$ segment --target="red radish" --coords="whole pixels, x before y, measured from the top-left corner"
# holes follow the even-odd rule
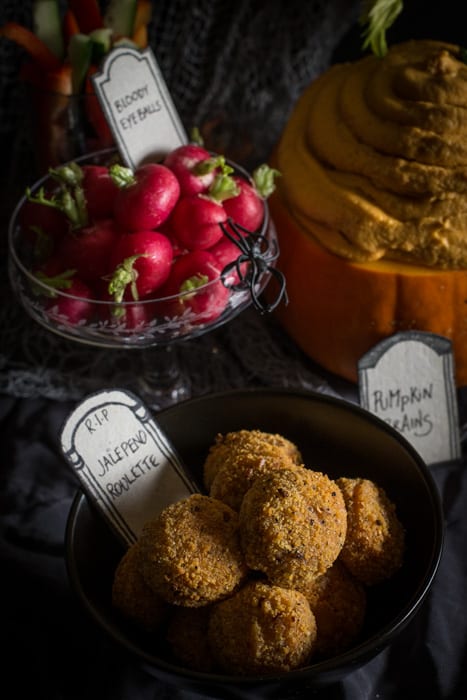
[[[42,270],[36,273],[37,278],[53,290],[61,292],[60,294],[55,294],[51,291],[50,296],[47,300],[46,307],[48,315],[56,321],[62,322],[66,321],[73,325],[77,325],[86,322],[92,316],[93,310],[92,300],[94,295],[92,289],[84,282],[75,275],[75,270],[69,270],[60,274],[53,276],[48,276]]]
[[[238,187],[230,173],[232,169],[228,165],[221,173],[217,174],[207,192],[202,194],[181,197],[176,205],[170,218],[170,223],[173,234],[182,246],[190,250],[205,249],[209,248],[222,238],[223,233],[220,224],[226,222],[228,218],[222,203],[225,199],[238,194]]]
[[[231,218],[236,223],[252,232],[257,231],[260,227],[264,217],[264,208],[263,201],[257,193],[253,186],[244,179],[236,176],[235,178],[240,188],[240,193],[236,196],[224,202],[224,206],[227,216]]]
[[[107,167],[98,165],[81,165],[83,176],[82,185],[84,192],[89,217],[91,220],[108,218],[113,215],[114,200],[118,191],[118,187],[113,180]]]
[[[124,307],[118,305],[114,306],[111,312],[111,323],[119,326],[123,325],[125,329],[133,331],[141,331],[146,327],[149,321],[147,306],[135,303]]]
[[[172,245],[173,249],[174,258],[178,256],[187,252],[187,249],[183,246],[179,242],[174,235],[171,225],[171,216],[158,229],[159,232],[162,233],[168,237]]]
[[[71,162],[57,168],[53,168],[49,169],[49,173],[52,179],[58,183],[59,189],[55,191],[52,199],[55,206],[66,214],[69,220],[72,228],[80,228],[86,226],[89,221],[88,211],[85,194],[82,184],[84,175],[81,166],[75,162]]]
[[[237,176],[233,177],[239,189],[239,194],[224,201],[224,207],[228,216],[237,224],[252,232],[258,231],[264,219],[264,201],[275,189],[274,182],[274,178],[279,174],[277,170],[273,169],[266,165],[261,165],[253,172],[253,181],[249,182],[244,178]]]
[[[136,301],[150,295],[166,281],[169,275],[173,258],[173,250],[171,242],[164,234],[154,231],[140,231],[129,234],[122,234],[117,241],[110,260],[111,268],[113,272],[109,286],[109,292],[117,303],[126,299]]]
[[[218,167],[224,164],[225,160],[222,156],[211,157],[211,154],[206,149],[199,145],[191,143],[180,146],[169,153],[164,160],[164,164],[172,170],[177,177],[180,185],[180,191],[182,196],[198,194],[207,190],[214,180],[216,173]]]
[[[64,213],[53,207],[42,204],[37,201],[27,201],[22,208],[19,217],[19,222],[22,228],[28,237],[30,233],[39,230],[45,235],[51,238],[51,241],[58,238],[66,232],[68,228],[68,220]],[[45,199],[51,196],[44,195]],[[33,235],[34,240],[37,238]]]
[[[31,251],[35,262],[39,263],[48,259],[54,252],[58,242],[68,232],[68,221],[64,214],[56,209],[45,206],[36,202],[28,201],[22,208],[18,220],[20,224],[24,240],[28,242],[31,247]]]
[[[238,259],[242,252],[236,244],[227,238],[223,238],[208,250],[213,255],[220,270],[223,271],[225,267]],[[235,285],[240,282],[240,277],[236,267],[232,267],[226,279],[225,280],[226,284]],[[242,275],[246,275],[247,266],[247,262],[241,264],[240,268]]]
[[[59,181],[59,186],[52,189],[47,189],[43,186],[33,193],[27,187],[26,192],[28,203],[25,207],[26,224],[35,223],[40,225],[42,221],[56,229],[60,233],[69,228],[77,228],[87,224],[87,211],[83,191],[80,185],[66,183],[58,170],[50,170],[51,176]],[[72,173],[73,178],[75,178],[74,170],[70,167],[66,169],[66,173]],[[28,221],[35,215],[40,221]]]
[[[168,218],[180,195],[180,187],[177,178],[169,168],[161,164],[151,163],[138,167],[134,172],[130,169],[119,165],[111,166],[110,171],[112,178],[119,188],[114,202],[114,217],[122,229],[129,231],[136,231],[156,229]]]
[[[148,304],[135,303],[125,302],[124,304],[120,303],[111,303],[103,305],[99,305],[99,311],[102,319],[108,321],[111,326],[133,331],[143,330],[149,321]],[[113,302],[113,296],[107,291],[102,296],[103,301]]]
[[[219,224],[227,221],[227,215],[222,204],[202,195],[194,195],[181,198],[175,207],[170,220],[172,231],[174,236],[182,247],[192,250],[209,248],[222,238],[223,233]]]
[[[183,315],[188,307],[196,315],[196,319],[191,322],[198,324],[211,322],[221,315],[227,304],[230,293],[219,278],[220,270],[213,255],[206,250],[196,250],[181,256],[174,261],[169,279],[161,291],[161,296],[181,295],[180,297],[169,301],[169,313],[176,315]]]
[[[93,310],[92,302],[93,294],[89,286],[76,277],[69,288],[63,292],[68,296],[62,295],[52,304],[49,313],[51,317],[56,315],[60,317],[64,317],[73,325],[77,325],[86,321],[92,316]]]
[[[64,265],[60,257],[56,255],[51,255],[46,261],[42,263],[40,267],[33,272],[40,279],[53,288],[66,290],[70,286],[72,278],[76,277],[76,270],[68,268]]]
[[[62,238],[57,250],[57,256],[61,259],[64,268],[74,268],[77,272],[78,276],[84,280],[93,283],[99,278],[109,273],[110,269],[110,255],[120,237],[125,235],[118,232],[115,223],[112,219],[98,220],[92,225],[75,231],[71,231]]]

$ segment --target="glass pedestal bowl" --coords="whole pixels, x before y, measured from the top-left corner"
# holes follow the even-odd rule
[[[218,276],[194,289],[170,296],[154,296],[136,301],[122,301],[117,303],[112,299],[87,298],[53,287],[35,272],[35,247],[28,230],[24,225],[24,211],[31,198],[42,189],[53,189],[54,181],[50,173],[34,184],[18,203],[10,219],[9,232],[9,274],[11,286],[20,302],[31,318],[50,332],[74,342],[102,348],[142,352],[140,384],[144,395],[152,407],[159,408],[189,396],[189,380],[179,374],[172,350],[174,343],[198,337],[230,321],[253,303],[261,313],[270,310],[274,305],[263,304],[261,294],[273,276],[280,287],[279,298],[284,292],[284,283],[275,267],[278,251],[275,227],[270,219],[266,201],[264,220],[260,230],[252,235],[236,236],[237,229],[229,222],[222,226],[226,238],[239,240],[238,261],[227,265]],[[116,150],[110,149],[91,154],[76,161],[79,165],[90,164],[106,164],[117,160]],[[236,164],[230,164],[236,174],[249,178],[248,174]]]

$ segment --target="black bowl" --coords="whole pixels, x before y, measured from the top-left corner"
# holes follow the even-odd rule
[[[70,580],[84,606],[95,620],[113,639],[137,658],[150,674],[165,682],[212,697],[233,698],[286,698],[308,688],[317,688],[338,681],[373,658],[391,643],[418,611],[431,585],[439,564],[443,539],[443,515],[437,488],[425,463],[407,441],[391,427],[354,404],[324,395],[298,391],[257,389],[228,392],[190,400],[160,412],[156,418],[201,487],[202,464],[209,446],[218,432],[255,428],[284,435],[299,446],[307,466],[327,473],[330,477],[355,476],[370,478],[382,486],[396,505],[398,514],[406,530],[407,550],[403,566],[391,580],[370,589],[366,623],[357,643],[344,653],[298,670],[269,677],[240,677],[190,671],[174,661],[164,647],[126,627],[111,606],[110,593],[114,569],[123,552],[121,545],[82,492],[78,492],[70,513],[67,531],[67,566]]]

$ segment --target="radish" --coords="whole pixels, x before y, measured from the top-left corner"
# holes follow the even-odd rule
[[[161,291],[161,296],[181,295],[178,299],[169,300],[168,314],[183,315],[188,308],[196,315],[196,319],[192,322],[196,324],[211,322],[218,318],[227,306],[230,293],[220,279],[220,269],[214,257],[210,252],[203,250],[196,250],[181,256],[175,260],[168,280]]]
[[[166,281],[169,275],[173,258],[173,248],[168,238],[163,233],[142,230],[131,234],[122,234],[117,241],[111,257],[110,266],[113,271],[108,288],[109,293],[117,303],[125,299],[137,301],[150,295]]]
[[[120,227],[128,231],[138,231],[156,229],[168,218],[180,195],[180,186],[177,178],[169,168],[161,164],[151,163],[138,167],[134,172],[129,168],[118,165],[110,166],[110,175],[119,189],[115,198],[113,214]]]
[[[112,326],[132,331],[138,331],[143,330],[150,320],[147,304],[135,303],[130,303],[126,302],[125,304],[119,303],[111,303],[104,305],[99,305],[99,314],[103,321],[107,321]],[[106,289],[101,296],[103,301],[112,302],[114,297]]]
[[[232,219],[235,223],[251,232],[259,231],[264,218],[264,200],[275,190],[274,179],[279,173],[277,170],[273,169],[266,165],[261,165],[253,172],[253,181],[249,182],[244,178],[237,176],[233,177],[240,191],[234,196],[224,201],[224,207],[228,217]]]
[[[238,186],[228,171],[216,175],[207,193],[181,197],[176,205],[170,218],[170,224],[174,236],[182,246],[190,250],[205,249],[209,248],[220,240],[223,234],[220,224],[226,222],[228,217],[223,205],[224,200],[238,193]]]
[[[236,261],[242,254],[242,252],[234,242],[226,238],[222,238],[213,246],[209,249],[209,253],[214,257],[220,270],[223,271],[226,266]],[[224,282],[229,285],[235,285],[240,283],[240,276],[236,267],[232,267],[229,272]],[[240,271],[242,276],[246,275],[247,267],[247,263],[245,262],[240,264]]]
[[[109,260],[111,252],[114,248],[119,237],[125,234],[119,233],[113,219],[105,219],[75,231],[70,231],[67,235],[63,236],[57,248],[56,254],[61,259],[64,269],[71,268],[75,269],[79,277],[90,283],[96,282],[97,279],[109,273]]]
[[[59,295],[51,291],[45,306],[47,314],[56,321],[62,322],[66,320],[72,325],[77,325],[86,322],[91,316],[93,312],[92,301],[94,294],[90,286],[77,277],[74,270],[68,270],[53,276],[48,276],[48,271],[56,265],[51,263],[49,269],[45,268],[35,273],[36,277],[50,288],[64,293]]]
[[[213,182],[219,167],[225,166],[225,159],[221,156],[212,156],[206,149],[199,145],[191,143],[182,145],[169,153],[164,160],[164,164],[172,170],[177,177],[180,185],[180,191],[182,196],[187,196],[201,193],[206,191]]]
[[[68,221],[66,215],[61,211],[54,207],[45,205],[39,201],[30,201],[25,203],[21,210],[19,218],[19,223],[25,232],[36,231],[40,230],[44,234],[51,237],[51,239],[55,240],[62,236],[68,229]],[[44,201],[50,201],[51,195],[47,195],[43,192]]]
[[[107,167],[98,165],[82,165],[83,176],[82,185],[84,192],[89,217],[91,220],[107,218],[113,216],[114,201],[118,191],[118,187],[113,180]]]
[[[194,195],[180,198],[171,216],[171,228],[174,236],[181,246],[190,250],[209,248],[220,240],[223,234],[219,224],[227,222],[227,215],[222,204],[202,195]]]
[[[45,261],[53,254],[58,243],[63,236],[67,234],[69,226],[67,218],[63,213],[57,209],[46,206],[35,201],[27,201],[22,208],[18,219],[25,239],[30,244],[34,260],[37,262]]]
[[[43,186],[33,195],[28,187],[26,194],[28,201],[50,209],[62,214],[67,222],[67,226],[73,228],[79,228],[88,224],[88,216],[84,192],[80,184],[73,184],[65,182],[57,171],[50,170],[51,175],[59,180],[59,188],[48,193]],[[67,172],[73,172],[68,167]]]
[[[49,311],[50,316],[64,317],[73,325],[77,325],[86,321],[92,316],[93,310],[92,300],[94,295],[89,286],[79,278],[75,278],[69,288],[64,290],[67,296],[63,295],[51,304]]]

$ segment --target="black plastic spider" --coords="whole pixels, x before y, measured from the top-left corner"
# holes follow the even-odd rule
[[[235,291],[241,291],[249,288],[253,304],[261,313],[269,313],[275,310],[281,301],[288,303],[285,275],[273,265],[279,255],[279,251],[276,241],[270,242],[264,234],[250,231],[229,218],[226,223],[220,223],[224,235],[238,247],[241,253],[237,259],[224,267],[221,274],[224,285]],[[267,303],[260,299],[258,293],[260,288],[259,283],[264,273],[269,273],[278,285],[278,291],[273,301]],[[240,280],[237,284],[230,284],[226,281],[229,275],[235,269]],[[267,221],[262,225],[262,231],[267,229]],[[245,263],[248,263],[245,273]]]

